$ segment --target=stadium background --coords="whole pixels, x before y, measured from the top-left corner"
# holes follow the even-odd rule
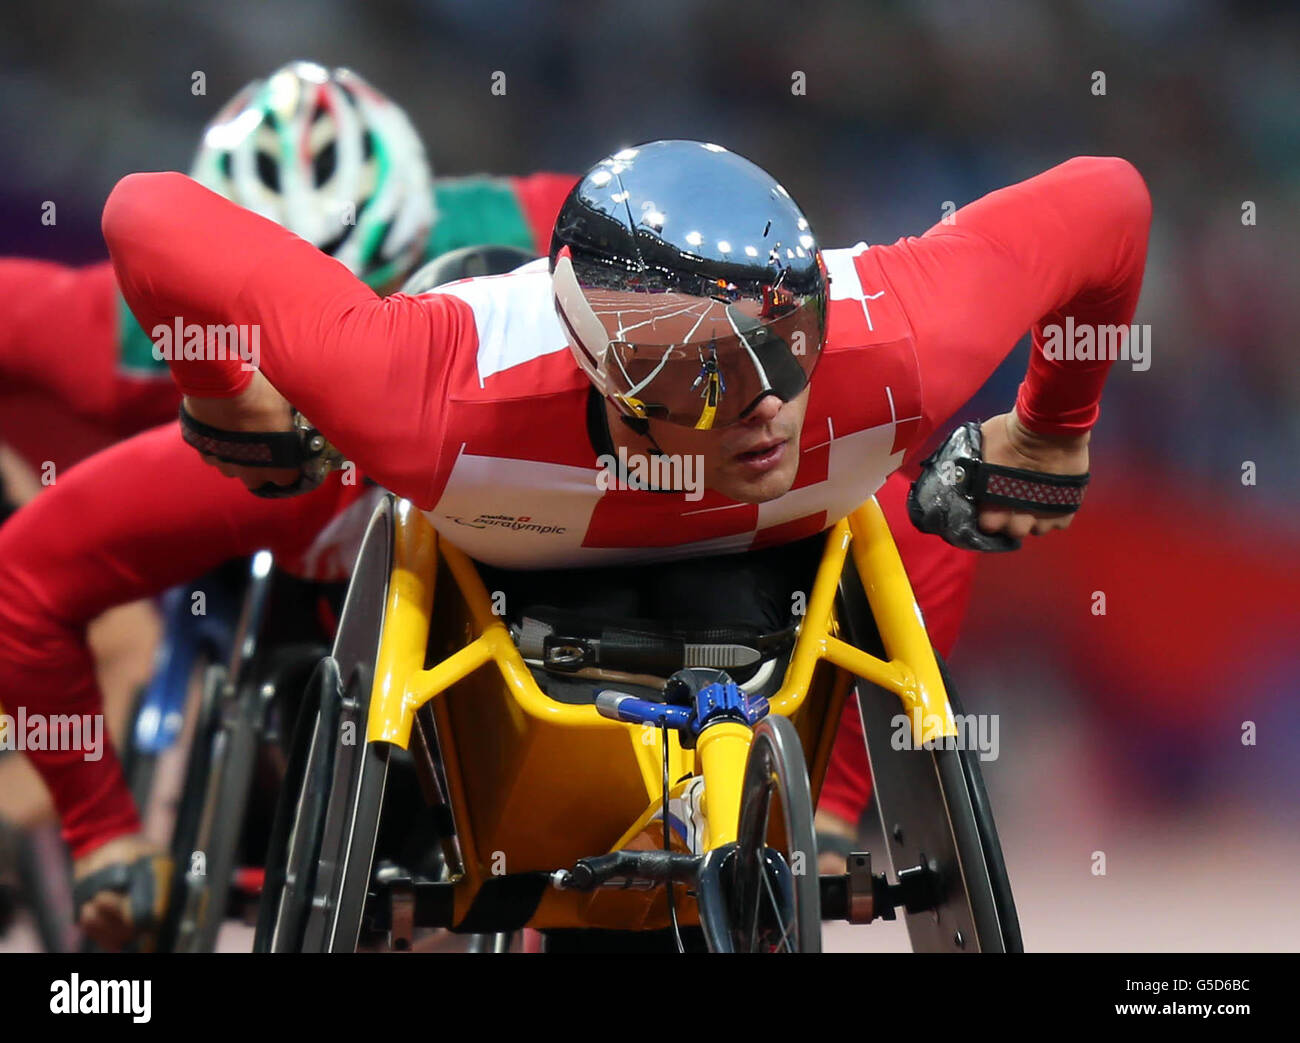
[[[691,0],[589,4],[335,0],[199,2],[8,2],[0,12],[0,252],[79,262],[103,257],[98,214],[114,181],[134,169],[186,169],[203,123],[241,84],[294,56],[353,66],[409,110],[440,174],[582,169],[607,152],[644,139],[678,136],[717,140],[773,171],[807,210],[823,245],[892,241],[937,222],[946,200],[959,204],[1077,154],[1123,155],[1145,175],[1156,206],[1146,281],[1137,320],[1152,327],[1151,369],[1115,365],[1094,440],[1094,485],[1071,533],[982,561],[969,623],[953,662],[969,709],[1001,714],[1001,757],[985,767],[1030,949],[1295,949],[1300,913],[1290,882],[1300,861],[1298,673],[1300,369],[1297,365],[1296,218],[1300,206],[1300,6],[1161,0],[1047,3],[870,2],[717,4]],[[981,416],[1006,409],[1025,366],[1024,342],[966,413]],[[871,929],[863,939],[839,933],[835,945],[902,945],[900,936]],[[40,224],[42,201],[57,201],[58,225]],[[1258,745],[1242,745],[1243,721],[1256,723]],[[1107,615],[1092,615],[1093,591],[1106,592]],[[1095,851],[1107,853],[1107,875],[1092,875]],[[206,96],[190,92],[194,71],[206,74]],[[1095,70],[1106,73],[1106,96],[1091,93]],[[1243,485],[1243,462],[1254,461],[1258,484]],[[1242,224],[1244,201],[1256,204],[1257,224]],[[496,71],[506,73],[504,96],[490,91]],[[792,93],[795,72],[806,76],[806,95]]]

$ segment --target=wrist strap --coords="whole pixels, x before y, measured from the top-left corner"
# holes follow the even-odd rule
[[[202,454],[211,455],[221,462],[250,467],[293,469],[299,472],[298,480],[288,486],[267,482],[250,491],[263,498],[285,498],[317,488],[330,471],[343,465],[343,457],[305,417],[294,408],[291,412],[294,429],[286,432],[252,432],[234,431],[213,427],[195,419],[181,403],[179,417],[183,440]]]
[[[1079,475],[1059,475],[992,464],[969,457],[959,457],[955,462],[957,472],[954,476],[963,492],[977,504],[992,504],[1045,513],[1073,513],[1079,509],[1090,477],[1087,473]]]
[[[300,467],[309,457],[299,430],[280,432],[253,432],[233,431],[213,427],[195,419],[181,404],[179,415],[183,440],[202,454],[214,456],[219,461],[243,466],[287,469]]]

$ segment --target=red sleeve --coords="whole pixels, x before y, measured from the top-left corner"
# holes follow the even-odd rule
[[[0,383],[46,392],[87,418],[109,421],[115,418],[114,380],[118,358],[117,300],[112,268],[108,261],[79,269],[44,261],[0,258],[0,300],[5,304],[0,319]]]
[[[176,423],[130,438],[74,467],[0,526],[0,688],[7,714],[25,706],[27,714],[99,714],[103,706],[85,636],[86,625],[103,611],[199,577],[222,562],[267,547],[286,557],[305,548],[353,491],[333,479],[310,494],[287,500],[260,499],[207,465],[181,440]],[[136,812],[112,748],[98,760],[86,760],[79,751],[28,751],[29,757],[51,791],[74,856],[139,827]]]
[[[544,172],[510,179],[533,236],[538,256],[548,256],[554,226],[562,204],[578,180],[573,175],[549,173]]]
[[[446,294],[379,297],[338,262],[285,229],[231,203],[179,173],[129,175],[112,191],[104,211],[103,228],[124,297],[148,333],[179,318],[186,324],[245,325],[258,334],[258,367],[275,387],[313,422],[348,458],[367,461],[367,473],[386,488],[429,507],[445,416],[441,408],[455,355],[477,344],[473,312],[465,302]],[[172,359],[172,373],[184,393],[200,397],[230,397],[243,390],[251,376],[241,360]]]
[[[1051,361],[1043,355],[1043,327],[1073,318],[1075,325],[1128,325],[1132,320],[1141,287],[1152,207],[1145,183],[1133,165],[1119,158],[1078,157],[1028,180],[992,193],[954,213],[951,223],[938,223],[921,237],[904,239],[879,251],[880,266],[907,315],[914,333],[921,378],[925,434],[939,426],[975,392],[1031,326],[1034,343],[1027,374],[1016,407],[1028,427],[1044,435],[1086,432],[1097,420],[1101,391],[1111,361]]]

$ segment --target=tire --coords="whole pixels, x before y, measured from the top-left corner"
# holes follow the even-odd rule
[[[736,848],[724,877],[731,877],[728,899],[732,950],[739,952],[821,952],[820,889],[811,795],[804,755],[796,729],[788,718],[770,715],[755,727],[743,783]],[[774,849],[767,843],[773,797],[779,800],[785,833],[785,850]]]
[[[860,679],[856,689],[872,774],[874,796],[895,878],[900,870],[924,865],[931,871],[935,889],[933,908],[904,915],[914,952],[1021,952],[1023,947],[1011,889],[976,751],[940,748],[931,751],[894,748],[890,738],[903,707],[896,695]],[[883,647],[856,571],[846,567],[841,580],[840,618],[851,644],[865,652],[883,657]],[[938,662],[954,715],[961,712],[959,697],[942,661]]]
[[[991,893],[984,901],[986,906],[991,898],[991,907],[975,909],[977,919],[987,922],[986,934],[996,931],[1001,943],[1001,950],[1010,953],[1024,953],[1023,940],[1007,868],[976,750],[962,749],[955,752],[961,769],[974,837],[969,843],[978,845]],[[953,713],[959,715],[965,712],[944,660],[935,652]],[[963,852],[964,862],[975,863],[979,860],[974,852]],[[952,791],[956,786],[949,786],[950,805],[954,803]]]
[[[184,906],[181,912],[173,951],[184,952],[214,952],[218,933],[227,913],[236,860],[243,835],[247,805],[267,709],[263,687],[250,678],[235,691],[223,690],[218,714],[220,718],[209,759],[209,775],[203,786],[199,815],[199,827],[185,873]]]
[[[157,952],[175,952],[187,901],[188,881],[191,859],[197,845],[202,823],[207,782],[212,768],[213,750],[220,727],[221,694],[229,679],[224,666],[210,665],[204,670],[198,711],[187,759],[184,779],[174,821],[170,849],[174,864],[166,914],[160,931]]]
[[[266,871],[254,943],[254,952],[299,952],[311,904],[333,770],[333,756],[342,694],[336,661],[325,656],[311,677],[297,720],[267,852]]]
[[[362,926],[388,776],[389,745],[366,742],[369,704],[393,561],[394,499],[385,497],[370,521],[355,565],[330,658],[332,676],[324,691],[307,759],[307,780],[295,799],[297,807],[284,858],[285,877],[266,942],[271,951],[350,952],[356,949]],[[274,850],[268,858],[268,870],[281,855]],[[290,799],[291,787],[286,785],[282,801]]]
[[[447,252],[432,260],[412,274],[402,288],[402,292],[411,295],[418,295],[443,284],[471,277],[507,273],[534,259],[533,252],[510,246],[469,246]]]
[[[15,838],[20,900],[30,908],[44,952],[72,952],[75,948],[76,931],[73,924],[74,913],[72,899],[70,861],[56,826],[42,826],[24,832]]]
[[[388,775],[388,744],[359,742],[352,746],[339,746],[336,755],[312,905],[303,939],[303,952],[356,952],[362,925]],[[364,736],[370,689],[370,670],[355,668],[344,691],[342,721],[356,723],[356,735]]]

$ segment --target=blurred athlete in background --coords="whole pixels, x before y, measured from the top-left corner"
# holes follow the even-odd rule
[[[82,268],[18,259],[0,259],[0,292],[9,307],[0,320],[0,437],[19,451],[4,453],[10,496],[22,503],[41,488],[31,477],[53,463],[53,485],[0,529],[0,570],[12,583],[0,597],[6,624],[0,640],[0,700],[19,703],[29,681],[63,697],[88,690],[107,711],[111,733],[120,733],[132,696],[148,675],[159,624],[148,603],[126,604],[199,576],[223,561],[270,546],[288,571],[309,578],[345,578],[350,567],[348,526],[338,518],[369,490],[334,480],[335,500],[283,505],[252,498],[237,484],[199,474],[171,474],[157,459],[158,447],[171,445],[176,460],[192,458],[173,422],[180,399],[164,361],[154,358],[153,341],[122,303],[109,262]],[[421,263],[466,246],[494,245],[543,253],[560,203],[575,180],[570,176],[433,178],[419,137],[403,111],[354,73],[295,61],[241,90],[207,126],[193,168],[193,177],[234,202],[294,231],[380,292],[391,292]],[[0,817],[30,827],[52,812],[49,797],[23,757],[0,761]],[[71,464],[118,438],[161,424],[125,456],[155,462],[158,481],[133,489],[114,457],[63,473]],[[98,941],[121,944],[125,936],[91,904],[87,926]],[[114,554],[124,531],[115,524],[112,508],[130,506],[133,553]],[[120,805],[90,828],[94,836],[111,835],[128,812]],[[75,827],[66,833],[77,855],[88,846]],[[85,795],[92,798],[110,787],[87,777]],[[110,853],[78,866],[79,877],[97,868]],[[110,749],[110,778],[121,779]],[[369,509],[357,509],[363,526]]]

